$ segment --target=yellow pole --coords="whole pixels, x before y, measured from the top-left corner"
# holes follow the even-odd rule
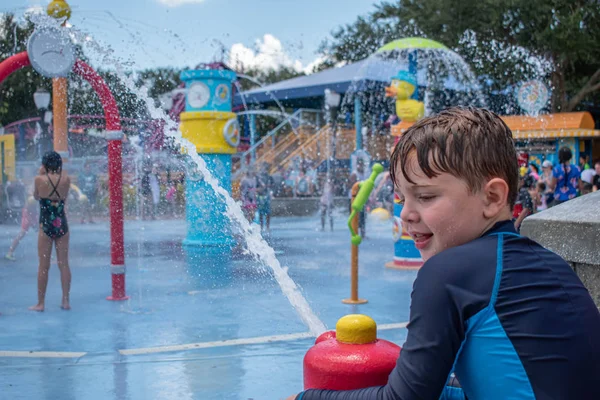
[[[67,94],[68,84],[67,78],[59,77],[61,78],[53,78],[53,129],[54,141],[53,139],[54,150],[60,154],[65,162],[68,157],[68,126],[67,122],[68,108],[68,98]],[[47,14],[52,17],[63,21],[63,27],[71,15],[71,9],[65,0],[54,0],[47,6]]]
[[[54,137],[53,142],[55,151],[59,153],[64,161],[68,156],[68,127],[67,122],[68,100],[67,93],[68,85],[67,78],[61,77],[59,78],[53,78],[53,117]]]
[[[358,245],[351,244],[351,297],[348,299],[343,299],[342,302],[346,304],[362,304],[367,303],[367,299],[359,299],[358,294],[358,266],[359,256]],[[355,198],[358,193],[359,189],[359,182],[357,182],[352,186],[351,193],[351,203],[354,202]],[[357,213],[352,220],[352,227],[355,233],[359,231],[359,213]]]

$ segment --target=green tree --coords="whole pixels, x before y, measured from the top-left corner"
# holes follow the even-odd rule
[[[33,94],[38,87],[51,91],[51,80],[38,75],[32,68],[23,68],[13,73],[0,84],[0,126],[25,118],[37,116],[38,112],[33,100]],[[0,62],[11,56],[26,50],[27,40],[33,31],[34,27],[32,22],[28,20],[19,23],[12,14],[0,14]]]
[[[492,82],[491,90],[506,88],[533,77],[544,78],[552,83],[552,111],[571,111],[581,106],[582,102],[598,100],[600,84],[600,7],[597,0],[468,0],[460,2],[449,0],[402,0],[393,2],[384,1],[375,6],[375,10],[365,17],[359,17],[356,22],[332,32],[333,40],[322,44],[321,52],[330,57],[333,62],[354,61],[372,53],[379,45],[390,40],[409,36],[411,31],[441,42],[454,49],[464,57],[478,75]]]
[[[106,83],[114,97],[121,117],[125,118],[144,119],[149,118],[149,114],[145,102],[139,98],[130,90],[125,85],[115,73],[111,71],[100,70],[98,73]],[[81,115],[105,115],[99,98],[88,82],[75,74],[71,74],[69,81],[69,113]]]
[[[269,68],[265,69],[257,68],[241,69],[241,73],[253,79],[246,79],[242,77],[240,80],[240,86],[243,90],[247,90],[257,86],[266,85],[293,78],[306,75],[305,73],[290,67],[281,66],[278,68]]]
[[[181,83],[180,74],[182,70],[171,68],[158,68],[154,69],[146,69],[136,74],[136,84],[139,88],[141,85],[148,87],[148,95],[156,100],[163,94],[169,92],[178,87]]]

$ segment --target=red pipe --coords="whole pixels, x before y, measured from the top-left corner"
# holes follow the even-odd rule
[[[112,300],[125,300],[129,298],[125,293],[124,235],[123,230],[122,172],[122,135],[119,112],[116,102],[109,88],[103,80],[91,67],[81,60],[77,60],[74,66],[73,71],[89,82],[100,98],[104,110],[106,123],[106,130],[113,133],[113,139],[108,141],[108,162],[111,236],[111,261],[112,295],[106,298]],[[0,84],[10,75],[17,70],[30,65],[30,61],[27,52],[21,52],[6,59],[0,63]]]
[[[21,52],[10,57],[6,59],[0,63],[0,83],[4,81],[7,77],[17,70],[30,65],[30,61],[27,52]]]
[[[105,113],[106,129],[109,133],[113,132],[116,136],[112,140],[108,140],[108,164],[111,234],[111,261],[112,295],[106,298],[110,300],[125,300],[129,298],[125,293],[124,233],[123,228],[122,172],[122,134],[118,108],[115,100],[109,88],[104,81],[91,67],[81,60],[77,60],[74,66],[73,71],[89,82],[100,98]],[[120,132],[121,137],[117,137]]]

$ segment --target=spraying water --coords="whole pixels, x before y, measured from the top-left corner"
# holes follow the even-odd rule
[[[147,87],[137,88],[132,77],[126,74],[121,64],[113,55],[113,50],[104,48],[89,35],[75,28],[70,28],[69,33],[74,41],[88,51],[92,51],[100,57],[104,65],[112,65],[121,82],[134,94],[145,102],[152,118],[166,120],[165,131],[186,153],[193,160],[204,179],[217,194],[226,203],[226,215],[234,223],[238,225],[244,236],[248,250],[260,261],[271,270],[283,293],[299,315],[302,320],[308,327],[311,334],[316,336],[325,331],[326,327],[313,311],[298,287],[277,260],[274,249],[268,245],[261,235],[259,230],[253,228],[246,219],[240,207],[224,188],[220,187],[216,178],[211,174],[206,165],[205,160],[196,153],[196,147],[189,141],[183,138],[178,126],[163,111],[154,105],[154,100],[149,96]],[[56,21],[44,16],[39,16],[35,22],[35,24],[56,25]]]

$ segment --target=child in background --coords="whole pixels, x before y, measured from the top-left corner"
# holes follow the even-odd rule
[[[268,185],[260,184],[257,189],[257,208],[261,230],[265,232],[270,232],[271,206],[271,191]]]
[[[14,253],[20,242],[31,228],[37,229],[39,222],[39,206],[37,201],[31,195],[27,200],[22,210],[21,226],[21,230],[14,239],[5,257],[6,260],[15,261]],[[38,171],[38,175],[46,175],[46,170],[42,165]]]
[[[539,203],[537,205],[537,210],[540,211],[547,210],[548,206],[547,202],[548,196],[546,192],[547,188],[547,185],[543,182],[539,181],[541,182],[538,182],[536,187],[539,199]]]
[[[527,175],[522,177],[519,182],[519,190],[518,197],[513,209],[513,216],[515,228],[519,232],[522,221],[528,216],[535,212],[535,204],[530,192],[531,189],[534,185],[533,177]]]
[[[242,179],[240,183],[240,196],[242,205],[242,209],[247,220],[251,223],[253,222],[255,217],[255,213],[257,209],[257,179],[253,170],[247,170],[245,175]]]
[[[38,210],[39,208],[38,203],[31,195],[22,210],[21,226],[21,230],[14,239],[5,257],[8,260],[12,261],[16,261],[16,258],[14,257],[14,253],[20,242],[28,232],[30,228],[36,229],[38,226],[39,220],[38,222],[39,216]]]
[[[333,185],[330,179],[326,179],[323,188],[322,194],[320,198],[321,220],[321,230],[324,231],[325,227],[326,218],[328,217],[330,222],[330,230],[333,231],[333,217],[332,213],[333,207]]]

